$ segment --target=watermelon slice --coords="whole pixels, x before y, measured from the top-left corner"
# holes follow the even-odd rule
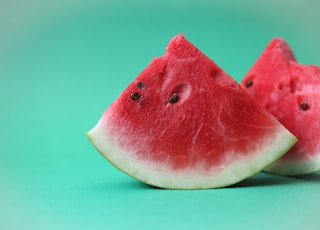
[[[285,155],[279,160],[266,169],[266,171],[282,175],[302,175],[311,173],[320,170],[320,99],[320,68],[313,65],[305,65],[297,63],[296,59],[289,45],[281,38],[273,38],[256,62],[243,79],[241,85],[265,108],[272,114],[288,129],[299,139],[296,145]]]
[[[230,77],[225,72],[180,34],[171,40],[164,55],[153,60],[110,106],[96,125],[87,135],[92,143],[100,153],[116,167],[131,176],[143,182],[154,186],[171,189],[202,189],[226,186],[236,183],[260,171],[265,167],[281,157],[296,141],[295,137],[264,109]]]

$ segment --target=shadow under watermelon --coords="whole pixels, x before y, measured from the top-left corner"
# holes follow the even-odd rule
[[[305,181],[312,182],[320,183],[320,173],[314,173],[312,174],[300,176],[292,177],[293,178]]]
[[[251,187],[271,186],[283,185],[297,183],[302,182],[297,180],[295,179],[297,178],[290,177],[280,176],[262,172],[258,173],[258,174],[248,178],[238,183],[228,187],[231,188]]]

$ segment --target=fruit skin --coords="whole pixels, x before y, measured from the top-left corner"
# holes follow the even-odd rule
[[[276,162],[265,169],[265,171],[281,175],[293,176],[309,174],[320,170],[320,67],[313,65],[305,65],[297,63],[296,59],[291,49],[284,39],[280,38],[273,38],[263,52],[245,76],[241,82],[241,86],[245,89],[265,108],[273,115],[288,129],[298,138],[298,141],[290,151]]]
[[[223,187],[236,183],[258,172],[279,158],[296,142],[296,138],[265,110],[258,105],[239,85],[211,60],[203,54],[180,34],[171,40],[164,55],[153,60],[110,106],[105,112],[95,127],[87,133],[89,139],[99,152],[116,167],[131,176],[145,183],[159,187],[173,189],[201,189]]]

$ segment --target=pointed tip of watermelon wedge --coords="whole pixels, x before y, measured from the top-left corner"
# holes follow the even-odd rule
[[[285,76],[290,74],[290,65],[297,62],[294,54],[292,50],[288,44],[284,39],[279,37],[274,37],[268,44],[256,61],[243,78],[240,83],[243,87],[248,92],[256,97],[260,93],[251,85],[255,85],[257,78],[260,83],[262,78],[267,84],[265,84],[265,90],[267,87],[269,91],[272,91],[274,86],[273,82],[277,82]],[[265,102],[260,102],[263,107]]]
[[[196,47],[185,38],[183,33],[180,33],[171,39],[167,47],[166,46],[166,51],[172,54],[178,58],[188,58],[197,56],[200,52]]]
[[[296,59],[294,54],[290,46],[289,45],[283,38],[279,37],[274,37],[269,43],[265,49],[262,55],[266,55],[268,56],[270,55],[275,57],[275,59],[283,59],[283,60],[296,62]]]

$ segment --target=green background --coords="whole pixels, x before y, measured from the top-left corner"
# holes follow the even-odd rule
[[[0,131],[1,138],[0,153],[0,230],[77,229],[272,229],[320,229],[320,174],[294,178],[275,176],[261,173],[229,188],[195,191],[177,191],[158,189],[143,184],[120,172],[103,159],[87,140],[85,134],[98,120],[105,109],[149,62],[153,57],[162,55],[170,38],[181,32],[202,51],[214,60],[232,76],[239,81],[259,55],[271,38],[281,36],[291,45],[300,62],[320,65],[320,27],[319,0],[222,1],[189,0],[151,1],[93,1],[59,0],[43,1],[1,0],[0,5]]]

